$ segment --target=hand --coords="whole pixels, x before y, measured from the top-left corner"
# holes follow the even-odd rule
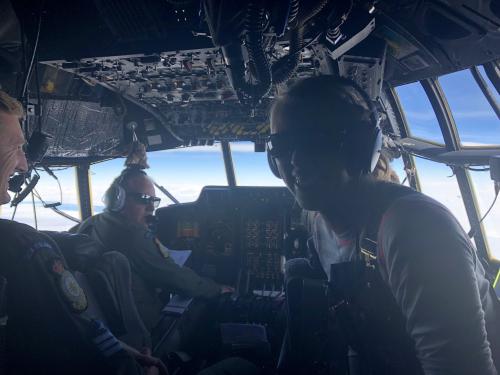
[[[145,367],[146,375],[168,375],[169,373],[167,368],[163,362],[158,358],[151,356],[151,352],[150,348],[145,348],[140,352],[134,348],[128,345],[123,342],[120,342],[124,348],[141,366]]]
[[[151,351],[149,348],[145,348],[136,356],[136,360],[146,369],[146,375],[168,375],[169,373],[167,368],[163,362],[158,358],[151,356]]]
[[[230,294],[234,293],[235,289],[233,287],[225,285],[222,285],[220,289],[220,294]]]

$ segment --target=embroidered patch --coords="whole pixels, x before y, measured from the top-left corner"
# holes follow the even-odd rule
[[[56,278],[59,289],[66,301],[74,311],[80,313],[86,310],[88,306],[88,302],[85,293],[78,283],[74,276],[66,269],[61,259],[56,258],[51,261],[49,266],[50,270]]]
[[[47,249],[51,252],[55,251],[54,250],[51,244],[43,239],[32,244],[26,251],[23,257],[27,260],[31,260],[35,253],[43,249]]]
[[[62,261],[57,259],[53,261],[51,269],[53,270],[51,271],[59,275],[62,275],[65,270],[64,266],[62,262]]]
[[[59,281],[61,290],[73,309],[78,312],[82,312],[86,310],[88,305],[87,299],[85,294],[83,290],[80,286],[77,281],[72,274],[68,270],[64,270],[61,276]]]

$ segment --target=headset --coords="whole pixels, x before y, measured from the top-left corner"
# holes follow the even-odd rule
[[[380,116],[373,102],[365,91],[354,82],[343,78],[337,78],[339,82],[343,81],[344,85],[341,88],[347,91],[352,89],[359,93],[369,107],[370,117],[369,124],[356,124],[356,126],[346,127],[340,151],[345,162],[346,170],[352,177],[370,174],[375,168],[380,157],[383,140],[382,132],[380,126]],[[271,155],[267,146],[267,158],[271,172],[278,178],[282,178],[279,172],[275,157]],[[367,125],[371,129],[366,129]]]
[[[123,186],[126,181],[130,178],[135,175],[142,175],[147,176],[146,172],[138,167],[134,166],[130,167],[130,166],[125,169],[122,172],[113,182],[111,185],[106,191],[103,198],[103,202],[107,210],[114,212],[119,212],[125,207],[126,197],[127,196],[125,187]]]
[[[20,203],[32,192],[41,177],[36,173],[31,177],[33,171],[38,163],[40,163],[46,154],[50,145],[50,139],[53,137],[40,131],[34,131],[28,140],[25,152],[26,159],[28,163],[28,171],[14,174],[8,181],[8,190],[17,194],[11,201],[11,207],[17,206]]]

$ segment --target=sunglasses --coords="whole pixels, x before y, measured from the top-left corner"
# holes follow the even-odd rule
[[[283,158],[290,157],[294,151],[299,150],[311,154],[337,149],[338,151],[342,146],[342,140],[332,141],[332,134],[319,132],[309,133],[288,133],[283,133],[271,134],[268,138],[266,143],[269,154],[275,158]]]
[[[155,207],[153,208],[158,208],[159,204],[160,204],[161,200],[159,197],[151,196],[147,194],[130,192],[127,192],[127,197],[131,198],[136,202],[140,204],[147,205],[151,205],[151,204]]]

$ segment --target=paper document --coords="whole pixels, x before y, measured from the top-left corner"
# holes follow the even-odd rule
[[[172,259],[177,265],[182,266],[185,264],[192,252],[191,250],[172,250],[168,250],[169,255]]]

